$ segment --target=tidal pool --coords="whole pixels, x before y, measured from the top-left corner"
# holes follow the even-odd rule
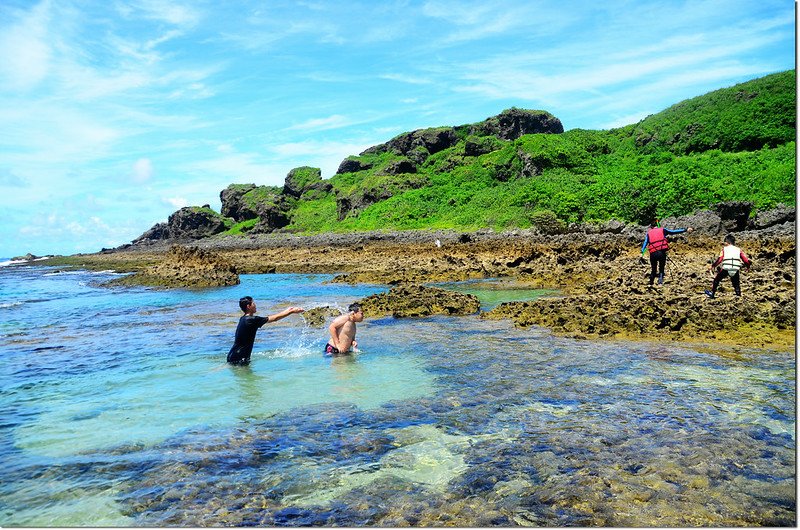
[[[247,293],[255,297],[264,316],[289,305],[342,306],[387,287],[328,284],[324,275],[249,275],[240,286],[202,291],[162,291],[97,287],[110,273],[58,273],[47,267],[0,268],[0,343],[3,349],[0,526],[791,526],[796,524],[795,357],[793,352],[698,349],[675,345],[583,341],[554,337],[545,329],[516,330],[509,322],[483,321],[476,316],[409,319],[375,318],[358,325],[359,355],[331,358],[322,356],[327,330],[308,327],[297,314],[259,330],[251,366],[234,368],[224,363],[238,316],[237,299]]]

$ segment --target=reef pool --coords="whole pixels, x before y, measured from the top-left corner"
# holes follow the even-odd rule
[[[555,337],[543,328],[516,330],[509,322],[485,321],[477,317],[396,319],[370,318],[358,326],[359,354],[333,358],[322,356],[328,330],[308,327],[298,314],[260,329],[250,367],[233,367],[224,363],[239,314],[237,299],[253,295],[263,316],[290,305],[343,307],[386,286],[329,284],[330,275],[244,275],[240,286],[205,290],[164,290],[100,287],[116,274],[13,265],[0,268],[0,345],[2,349],[0,447],[0,525],[5,526],[750,526],[796,526],[796,364],[794,352],[697,348],[671,344],[585,341]],[[477,293],[485,307],[514,297],[513,291],[466,283],[459,288]]]

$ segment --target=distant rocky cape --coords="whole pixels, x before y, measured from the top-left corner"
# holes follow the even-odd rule
[[[163,241],[186,242],[207,238],[226,231],[232,224],[259,219],[247,232],[253,234],[271,233],[288,225],[290,221],[288,214],[295,201],[321,193],[331,193],[331,183],[322,179],[320,168],[304,166],[290,170],[282,187],[247,184],[231,184],[220,193],[221,211],[217,214],[209,205],[185,207],[170,215],[166,223],[158,223],[132,242],[135,247]],[[557,134],[565,132],[561,121],[548,112],[511,108],[482,122],[454,127],[440,127],[417,130],[399,135],[388,142],[368,148],[359,155],[383,152],[391,152],[403,157],[382,171],[390,175],[415,175],[419,167],[432,155],[456,145],[465,133],[469,139],[465,146],[466,155],[476,156],[496,150],[498,142],[514,140],[524,135],[540,133]],[[352,212],[360,211],[373,204],[392,197],[392,191],[383,189],[361,191],[354,194],[336,194],[337,214],[340,220]],[[349,157],[341,162],[336,174],[352,173],[368,169],[358,157]],[[403,184],[407,189],[424,185],[411,178]]]

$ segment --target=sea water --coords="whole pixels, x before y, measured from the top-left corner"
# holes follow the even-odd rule
[[[330,358],[321,353],[329,335],[325,327],[310,328],[299,314],[265,326],[258,332],[251,365],[238,368],[225,363],[239,315],[238,298],[253,295],[263,316],[292,305],[344,307],[387,286],[328,283],[331,275],[244,275],[239,286],[203,290],[103,287],[118,274],[10,264],[0,268],[0,408],[0,526],[406,526],[593,526],[775,526],[795,524],[795,360],[793,352],[694,348],[676,345],[582,341],[555,337],[542,328],[516,329],[508,322],[483,320],[478,317],[369,318],[358,326],[359,354]],[[484,309],[506,299],[531,299],[541,294],[486,282],[467,282],[453,287],[478,295]]]

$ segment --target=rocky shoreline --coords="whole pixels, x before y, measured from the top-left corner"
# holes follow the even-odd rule
[[[711,285],[707,264],[721,251],[723,235],[736,225],[704,212],[693,217],[664,220],[666,227],[694,227],[694,232],[673,237],[664,287],[647,288],[649,265],[639,260],[645,227],[613,222],[560,234],[544,234],[537,230],[517,230],[499,233],[489,230],[468,233],[444,230],[432,230],[311,235],[273,234],[207,239],[188,242],[241,273],[333,273],[335,282],[384,284],[397,287],[484,278],[503,278],[525,287],[558,289],[559,295],[528,302],[507,302],[480,316],[489,319],[510,319],[517,327],[544,326],[559,334],[582,338],[611,338],[656,341],[706,342],[774,349],[793,349],[795,344],[796,304],[796,243],[793,208],[787,221],[785,210],[775,223],[734,231],[738,244],[754,261],[753,269],[742,276],[743,297],[735,297],[728,282],[723,281],[717,299],[709,300],[702,292]],[[54,258],[52,263],[124,271],[139,271],[163,262],[175,242],[159,242],[82,255]],[[380,311],[391,314],[393,309],[383,304]]]

